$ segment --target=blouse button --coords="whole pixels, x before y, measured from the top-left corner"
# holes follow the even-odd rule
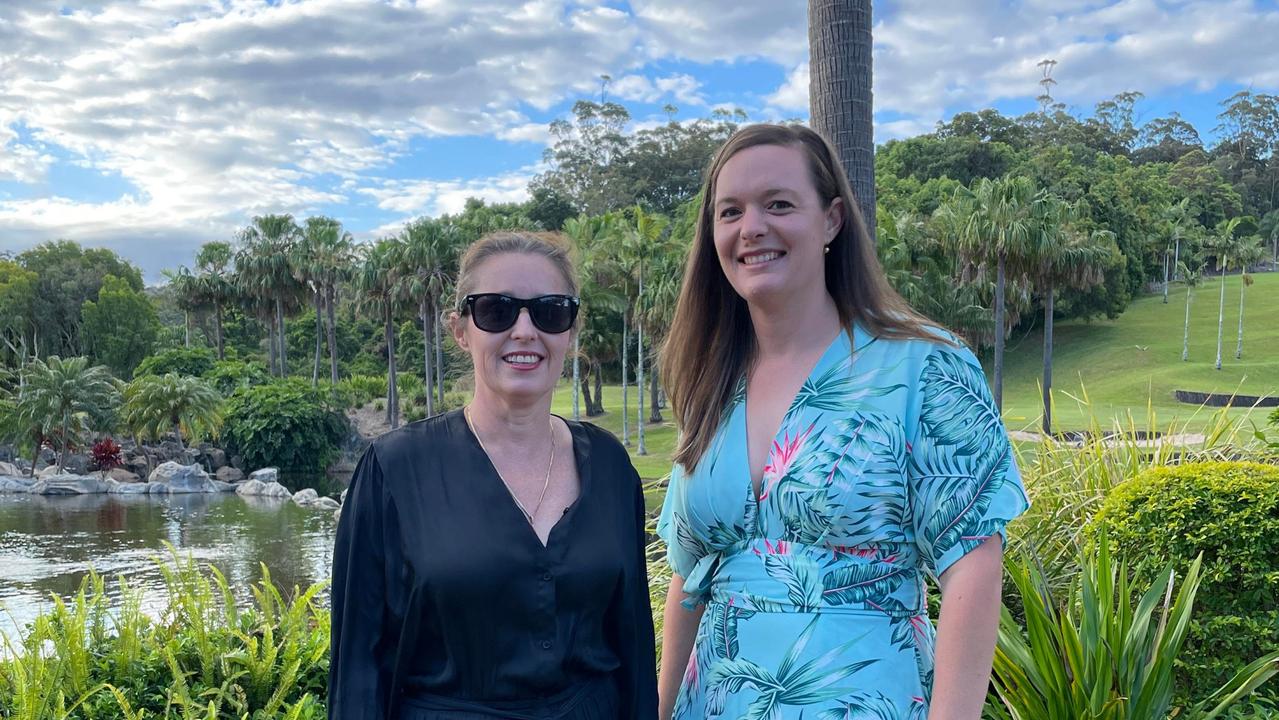
[[[544,650],[550,650],[552,647],[552,642],[548,640],[544,640],[541,645]]]

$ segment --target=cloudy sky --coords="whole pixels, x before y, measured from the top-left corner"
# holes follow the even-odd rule
[[[409,218],[458,210],[469,195],[496,201],[521,200],[529,177],[538,172],[548,124],[580,98],[598,98],[604,73],[612,77],[607,96],[627,103],[639,124],[665,119],[663,105],[678,106],[677,118],[705,117],[716,107],[742,108],[755,121],[807,115],[807,31],[803,0],[66,0],[0,0],[0,251],[17,251],[56,237],[112,248],[142,267],[149,283],[160,280],[160,270],[190,263],[201,242],[229,239],[256,213],[336,216],[361,239],[394,232]],[[1240,88],[1279,92],[1279,0],[883,0],[875,3],[875,98],[878,141],[925,132],[957,111],[993,106],[1017,114],[1033,108],[1040,59],[1056,58],[1057,97],[1078,113],[1125,89],[1146,93],[1139,111],[1145,120],[1178,110],[1210,137],[1219,101]]]

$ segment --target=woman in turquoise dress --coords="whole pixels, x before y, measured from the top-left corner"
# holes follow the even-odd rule
[[[720,149],[707,175],[695,242],[663,358],[664,375],[681,436],[658,530],[667,543],[674,576],[666,605],[659,715],[661,719],[848,720],[860,718],[979,719],[986,692],[998,623],[1003,528],[1028,505],[1002,421],[977,360],[952,335],[916,314],[888,286],[837,157],[823,137],[801,126],[758,125],[742,129]],[[937,579],[942,609],[935,629],[927,610],[925,576]]]

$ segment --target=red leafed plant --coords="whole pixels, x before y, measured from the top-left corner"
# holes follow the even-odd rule
[[[91,451],[91,468],[104,473],[123,464],[121,453],[121,447],[109,437],[105,437],[94,444]]]

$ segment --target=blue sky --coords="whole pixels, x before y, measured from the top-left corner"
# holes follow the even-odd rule
[[[458,210],[469,195],[500,201],[524,199],[527,181],[539,171],[550,120],[566,116],[575,99],[599,97],[601,75],[609,74],[608,96],[630,107],[637,127],[666,120],[663,105],[675,104],[679,120],[704,117],[717,107],[741,107],[755,121],[807,116],[807,30],[804,0],[69,0],[5,0],[0,5],[0,250],[18,251],[56,237],[112,248],[141,267],[149,283],[161,280],[161,270],[190,262],[202,242],[230,239],[255,213],[332,214],[363,240],[395,232],[410,218]],[[1177,110],[1210,138],[1219,101],[1241,88],[1279,93],[1279,1],[1266,0],[886,0],[875,3],[876,124],[879,141],[926,132],[955,112],[993,106],[1014,114],[1034,108],[1039,59],[1057,59],[1055,97],[1080,114],[1119,91],[1141,90],[1140,119],[1149,120]]]

